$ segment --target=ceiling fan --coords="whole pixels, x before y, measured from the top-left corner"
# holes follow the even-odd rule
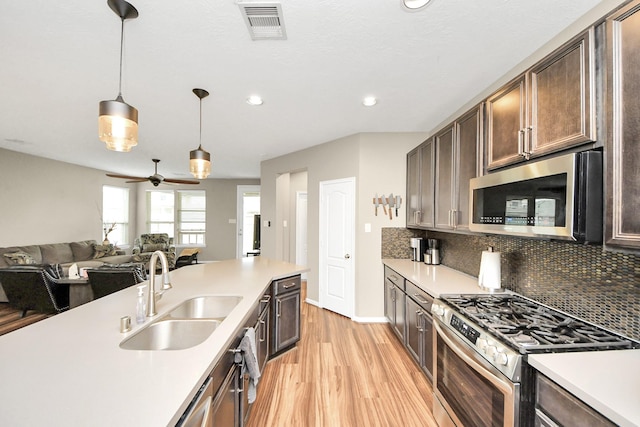
[[[148,177],[139,177],[126,175],[112,174],[106,173],[107,176],[116,178],[127,179],[127,183],[133,183],[137,182],[150,181],[153,185],[157,187],[160,183],[179,184],[198,184],[201,182],[196,180],[191,180],[175,179],[165,178],[157,172],[157,168],[160,161],[159,159],[151,159],[155,164],[155,173]]]

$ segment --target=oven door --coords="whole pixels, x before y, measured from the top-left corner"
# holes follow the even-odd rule
[[[438,320],[434,318],[435,335],[434,342],[436,355],[434,366],[434,415],[439,426],[457,426],[461,427],[486,426],[502,427],[518,425],[518,412],[520,393],[520,384],[512,382],[487,362],[470,346],[465,343]]]

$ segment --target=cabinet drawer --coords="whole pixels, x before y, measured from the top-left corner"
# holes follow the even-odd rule
[[[385,266],[384,273],[385,271],[385,281],[388,281],[387,280],[397,287],[401,289],[403,292],[405,289],[405,281],[404,277],[397,273],[389,267]]]
[[[414,284],[408,280],[405,281],[406,289],[406,294],[420,305],[427,313],[431,314],[431,308],[433,301],[433,297],[423,290],[418,287]]]
[[[537,412],[542,412],[550,418],[559,426],[613,426],[615,425],[606,418],[548,378],[538,373],[536,376],[536,402]]]
[[[285,293],[295,291],[299,291],[301,287],[301,278],[300,275],[274,281],[274,287],[273,287],[275,295],[279,295]]]

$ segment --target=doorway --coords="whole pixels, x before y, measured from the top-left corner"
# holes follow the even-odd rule
[[[237,185],[237,219],[236,223],[237,233],[237,241],[236,245],[237,251],[236,257],[241,258],[247,256],[260,254],[260,185]]]
[[[354,315],[355,277],[354,273],[355,225],[355,177],[320,182],[320,219],[319,223],[320,239],[319,280],[319,300],[320,306],[350,318]]]
[[[296,228],[295,232],[296,244],[296,256],[295,263],[299,265],[308,265],[307,228],[307,191],[296,191]],[[302,273],[302,279],[307,279],[307,273]]]

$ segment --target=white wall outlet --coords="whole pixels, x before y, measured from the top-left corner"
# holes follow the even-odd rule
[[[371,224],[369,223],[365,223],[364,226],[364,232],[369,233],[371,232]]]
[[[229,219],[228,222],[230,224],[236,224],[237,220],[236,222],[236,219]]]

